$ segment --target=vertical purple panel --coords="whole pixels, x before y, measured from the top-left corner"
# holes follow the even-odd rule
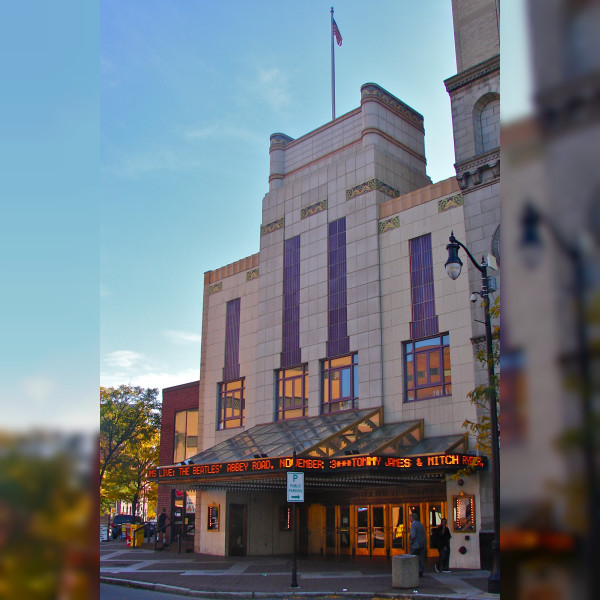
[[[299,342],[300,289],[300,236],[296,236],[285,241],[284,246],[284,271],[283,294],[283,335],[281,359],[281,368],[299,365],[301,361],[301,354]]]
[[[411,288],[412,306],[411,339],[417,339],[438,333],[438,318],[435,312],[435,307],[433,277],[433,267],[431,243],[431,233],[409,240],[410,254]]]
[[[240,377],[239,352],[240,314],[241,299],[238,298],[227,302],[226,318],[225,345],[225,366],[223,370],[223,381],[231,381]]]
[[[328,229],[328,279],[329,283],[328,304],[328,329],[327,358],[349,353],[349,339],[347,333],[347,307],[346,256],[346,228],[345,217],[329,223]]]

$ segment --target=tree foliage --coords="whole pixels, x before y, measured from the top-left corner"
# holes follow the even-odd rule
[[[41,432],[19,435],[0,432],[0,598],[40,599],[57,598],[91,598],[94,592],[94,571],[97,579],[97,528],[92,529],[94,506],[92,495],[91,459],[88,440],[78,436],[63,436]]]
[[[147,480],[148,469],[158,463],[159,455],[160,435],[159,430],[155,430],[148,435],[141,436],[132,441],[126,443],[113,467],[108,469],[102,484],[101,495],[101,508],[107,510],[118,500],[125,500],[132,503],[132,514],[136,514],[138,505],[145,497],[148,501],[148,505],[156,504],[157,486]]]
[[[117,388],[100,388],[100,482],[102,482],[107,470],[114,466],[128,444],[134,444],[153,435],[160,427],[160,403],[158,399],[158,389],[136,387],[122,385]]]

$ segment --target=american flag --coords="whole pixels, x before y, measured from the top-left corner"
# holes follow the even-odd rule
[[[339,47],[342,45],[342,37],[336,22],[335,23],[335,19],[333,19],[333,35],[335,35],[336,41]]]

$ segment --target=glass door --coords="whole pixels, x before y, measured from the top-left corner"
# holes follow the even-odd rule
[[[428,521],[426,525],[426,536],[428,544],[427,556],[438,556],[438,552],[432,544],[432,537],[435,528],[440,525],[442,518],[446,518],[446,502],[440,502],[436,503],[428,503]]]
[[[385,506],[371,506],[371,522],[370,524],[372,556],[377,556],[386,555],[386,531]]]
[[[405,504],[400,505],[391,505],[391,555],[405,554],[409,552],[409,529],[406,523],[409,523]]]
[[[356,555],[370,555],[369,538],[369,506],[356,506],[356,529],[357,533],[356,548]]]

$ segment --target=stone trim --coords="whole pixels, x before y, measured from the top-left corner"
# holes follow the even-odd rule
[[[448,93],[452,92],[492,73],[500,70],[500,55],[498,54],[485,61],[481,62],[458,74],[445,80],[444,83]]]
[[[294,139],[282,133],[275,133],[270,136],[270,150],[280,149],[284,149],[290,142],[294,141]]]
[[[219,282],[209,286],[209,295],[223,291],[222,290],[222,282]]]
[[[259,276],[259,270],[260,269],[256,268],[246,272],[246,282],[248,282],[258,278]]]
[[[270,223],[265,225],[261,225],[260,232],[261,237],[272,232],[284,228],[284,216],[276,221]]]
[[[378,191],[382,192],[391,198],[395,198],[401,195],[400,191],[390,186],[375,178],[346,190],[346,200],[352,200],[351,199],[371,191]]]
[[[361,103],[368,101],[376,101],[382,104],[402,118],[409,121],[420,129],[423,129],[423,123],[424,119],[422,115],[388,92],[384,89],[377,85],[372,83],[366,83],[361,88]]]
[[[312,205],[305,207],[301,209],[301,220],[323,211],[328,209],[328,198],[318,202]]]
[[[492,182],[500,178],[500,150],[497,149],[465,162],[455,164],[456,176],[460,189],[465,190],[479,185],[483,183],[483,173],[488,170],[492,171]],[[490,180],[484,183],[489,184]]]
[[[398,216],[395,216],[382,221],[379,221],[378,226],[378,233],[381,234],[391,230],[396,229],[400,227],[400,220]]]
[[[441,213],[456,207],[463,206],[463,197],[461,193],[445,198],[438,200],[438,213]]]
[[[410,148],[404,144],[395,139],[380,129],[373,127],[362,129],[361,135],[361,139],[365,137],[368,134],[374,134],[378,135],[402,150],[410,154],[416,158],[426,163],[426,159],[425,155],[421,154]]]

